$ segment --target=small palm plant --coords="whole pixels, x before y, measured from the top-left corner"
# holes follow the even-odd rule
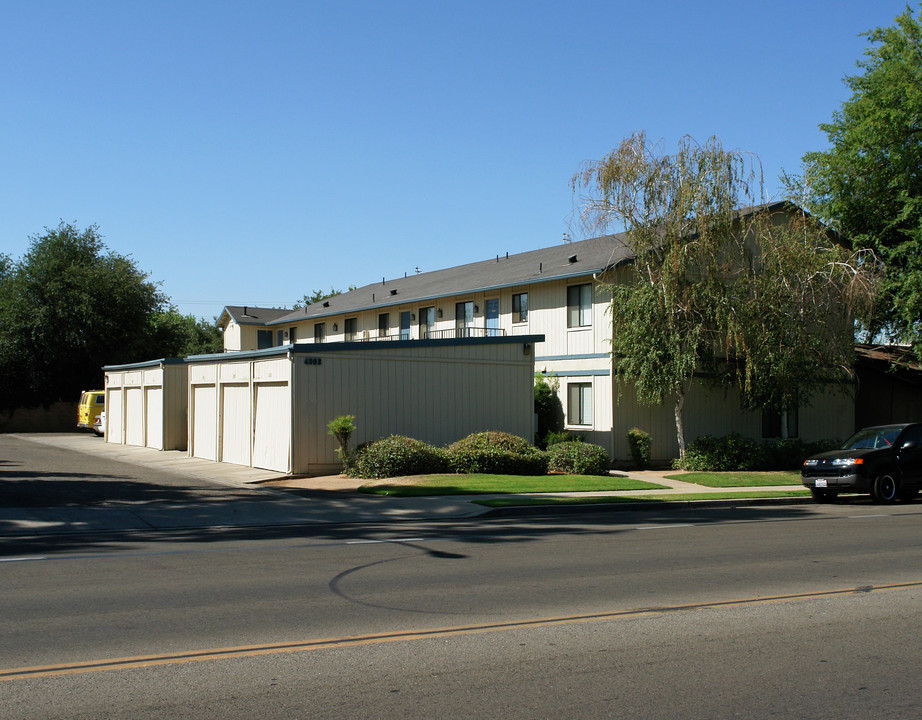
[[[351,462],[351,453],[348,446],[350,437],[355,430],[354,415],[343,415],[334,419],[328,423],[329,434],[334,435],[340,446],[336,451],[343,463],[343,471],[348,472]]]

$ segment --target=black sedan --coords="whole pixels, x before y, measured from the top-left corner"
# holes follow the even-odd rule
[[[866,427],[847,440],[839,449],[815,455],[805,461],[802,468],[802,483],[819,503],[833,501],[840,492],[869,493],[876,503],[892,503],[898,499],[910,500],[916,496],[922,486],[922,423]]]

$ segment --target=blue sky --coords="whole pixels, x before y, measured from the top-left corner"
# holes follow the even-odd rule
[[[227,304],[287,307],[315,289],[342,288],[434,269],[557,244],[566,231],[580,239],[569,181],[583,161],[599,158],[639,129],[669,149],[686,133],[701,141],[716,134],[726,146],[759,155],[770,194],[779,192],[779,171],[796,171],[803,153],[828,146],[819,128],[849,95],[842,81],[869,45],[859,33],[888,24],[906,7],[903,0],[809,0],[797,2],[546,1],[385,1],[147,2],[0,1],[0,76],[4,110],[0,117],[0,252],[21,258],[33,236],[63,220],[98,226],[110,250],[133,257],[183,312],[211,319]]]

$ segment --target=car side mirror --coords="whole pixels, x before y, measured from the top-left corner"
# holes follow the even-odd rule
[[[912,449],[917,447],[917,443],[914,441],[911,440],[904,442],[901,447],[901,450]]]

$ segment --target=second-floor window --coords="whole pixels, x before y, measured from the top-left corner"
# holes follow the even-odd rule
[[[257,330],[257,349],[263,349],[273,347],[273,334],[272,330]]]
[[[591,292],[592,288],[591,284],[585,284],[570,286],[567,289],[567,327],[571,328],[592,326],[592,299]]]
[[[473,318],[474,314],[473,305],[473,301],[456,303],[456,333],[458,337],[467,337],[469,333],[469,328],[473,326]]]
[[[435,322],[435,307],[424,307],[419,309],[419,338],[424,339],[428,337],[428,333],[434,330]]]
[[[314,323],[314,343],[323,343],[325,338],[325,323]]]
[[[344,320],[344,339],[348,342],[356,340],[357,334],[357,318],[348,318]]]
[[[389,330],[389,313],[381,313],[378,317],[378,336],[381,338],[387,337]]]
[[[528,297],[527,293],[512,294],[512,323],[522,323],[527,322],[528,314]]]

